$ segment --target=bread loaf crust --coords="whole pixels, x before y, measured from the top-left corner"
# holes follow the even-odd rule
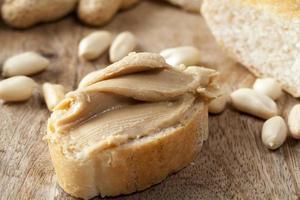
[[[194,105],[194,109],[187,119],[180,127],[147,136],[117,147],[93,154],[86,160],[82,161],[67,157],[62,153],[60,144],[52,143],[49,139],[48,143],[51,156],[58,179],[59,185],[67,192],[73,196],[88,199],[101,194],[101,196],[114,196],[122,194],[126,194],[145,189],[160,182],[169,175],[181,169],[189,164],[200,149],[202,145],[203,140],[207,138],[208,130],[208,116],[207,107],[203,102],[199,102]]]

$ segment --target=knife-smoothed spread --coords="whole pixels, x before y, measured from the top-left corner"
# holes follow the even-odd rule
[[[133,54],[101,71],[94,72],[84,78],[78,89],[66,95],[65,99],[57,106],[48,123],[48,138],[53,142],[61,142],[64,153],[79,157],[84,157],[95,151],[99,151],[123,144],[135,139],[160,132],[165,129],[180,125],[192,110],[195,102],[201,100],[201,95],[205,95],[205,91],[209,92],[210,86],[213,78],[216,74],[214,70],[207,69],[199,67],[189,67],[180,69],[180,70],[167,65],[159,55],[147,53],[141,53],[137,54]],[[144,65],[141,59],[146,60]]]

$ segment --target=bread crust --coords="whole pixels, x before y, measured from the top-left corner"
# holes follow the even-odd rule
[[[117,147],[100,152],[95,152],[86,160],[81,161],[66,157],[62,152],[59,144],[48,141],[51,156],[58,179],[59,185],[67,192],[73,196],[88,199],[101,194],[101,196],[114,196],[122,194],[126,194],[145,189],[160,182],[169,175],[181,169],[189,164],[200,149],[203,141],[207,138],[208,130],[208,117],[207,106],[202,102],[197,102],[194,106],[192,111],[180,127],[138,139]]]

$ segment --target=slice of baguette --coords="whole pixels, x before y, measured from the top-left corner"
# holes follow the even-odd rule
[[[56,143],[48,142],[50,152],[53,164],[58,178],[59,184],[65,191],[73,196],[88,199],[101,194],[102,197],[107,196],[114,196],[122,194],[127,194],[145,189],[164,180],[169,175],[187,166],[194,158],[199,151],[205,138],[207,138],[208,130],[208,116],[207,107],[202,103],[198,103],[195,107],[192,114],[182,126],[167,129],[149,136],[125,144],[102,152],[82,162],[78,160],[68,158],[62,153],[60,144]]]
[[[189,11],[196,12],[200,12],[200,8],[201,6],[202,0],[166,0],[173,4],[177,6],[181,7],[186,10]]]
[[[224,48],[229,54],[240,62],[253,73],[257,76],[262,77],[272,77],[279,81],[287,92],[296,97],[300,97],[300,5],[299,1],[293,0],[261,0],[257,1],[251,0],[204,0],[202,7],[202,14],[216,39]]]
[[[200,149],[202,143],[208,136],[208,124],[207,99],[211,96],[215,85],[213,81],[216,74],[214,70],[198,67],[174,68],[166,64],[163,58],[159,54],[144,53],[132,54],[100,71],[93,72],[85,77],[81,83],[80,88],[66,95],[65,99],[57,106],[48,121],[47,138],[51,156],[60,186],[68,193],[76,197],[88,199],[98,195],[105,196],[114,196],[122,194],[127,194],[147,188],[162,181],[167,176],[181,169],[189,164]]]

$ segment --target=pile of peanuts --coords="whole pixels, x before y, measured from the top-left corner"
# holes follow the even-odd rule
[[[209,109],[210,113],[220,113],[225,109],[227,102],[231,102],[231,105],[236,109],[240,111],[254,116],[262,119],[266,120],[263,126],[261,136],[262,141],[265,146],[269,149],[274,150],[280,147],[286,140],[290,131],[290,136],[296,139],[300,139],[300,104],[294,105],[290,111],[288,117],[288,123],[279,115],[279,111],[276,102],[283,94],[282,89],[280,85],[275,79],[271,78],[260,78],[255,81],[252,88],[240,88],[228,95],[223,95],[219,97],[212,101],[209,105]],[[226,97],[230,95],[230,99]]]

